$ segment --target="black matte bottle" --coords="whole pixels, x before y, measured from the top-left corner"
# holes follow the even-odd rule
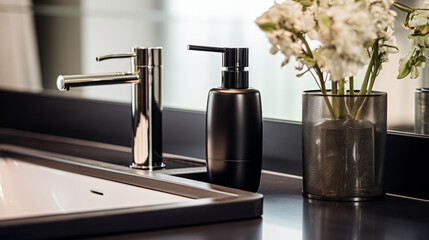
[[[208,97],[206,117],[206,155],[208,176],[211,183],[232,187],[255,192],[258,190],[260,179],[262,163],[262,116],[260,95],[259,91],[248,87],[248,72],[243,69],[248,66],[248,48],[219,48],[189,45],[188,49],[193,50],[217,52],[223,52],[223,60],[222,83],[221,87],[211,89]]]

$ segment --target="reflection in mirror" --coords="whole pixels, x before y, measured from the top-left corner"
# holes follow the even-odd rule
[[[208,90],[220,86],[221,72],[221,60],[216,54],[199,56],[187,51],[186,46],[190,44],[250,47],[249,68],[249,85],[261,91],[264,117],[269,118],[301,121],[301,95],[303,90],[318,89],[317,85],[309,74],[297,78],[293,63],[281,68],[283,57],[279,54],[273,56],[269,53],[270,45],[264,34],[254,22],[257,17],[272,5],[272,0],[201,1],[195,0],[125,0],[121,1],[109,0],[29,0],[14,1],[0,0],[0,32],[1,51],[0,58],[0,83],[2,87],[15,87],[15,89],[42,89],[56,91],[55,81],[58,74],[81,74],[130,71],[130,60],[113,60],[97,63],[94,57],[105,54],[128,52],[132,46],[142,46],[146,47],[163,46],[163,103],[165,107],[205,111]],[[377,79],[374,89],[388,92],[388,128],[403,131],[414,131],[414,88],[423,87],[423,78],[396,80],[398,63],[403,52],[392,56]],[[130,103],[130,85],[83,88],[71,90],[78,97]],[[407,36],[408,32],[400,25],[405,16],[399,11],[395,28],[398,44],[401,49],[408,50]],[[416,0],[415,4],[420,6],[421,2]],[[356,81],[355,86],[361,85]]]

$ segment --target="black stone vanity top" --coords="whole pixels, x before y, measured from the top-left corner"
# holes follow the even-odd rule
[[[320,239],[428,239],[429,227],[429,201],[416,200],[389,195],[383,200],[356,203],[350,202],[335,202],[312,200],[302,197],[301,192],[302,179],[282,174],[273,174],[265,172],[262,176],[261,186],[259,190],[264,196],[264,212],[262,218],[240,221],[227,222],[178,228],[173,228],[153,231],[107,236],[101,237],[109,239],[230,239],[303,239],[307,240]]]
[[[128,232],[120,234],[91,236],[95,239],[247,239],[401,239],[428,239],[426,235],[429,231],[429,201],[402,197],[389,194],[381,200],[355,203],[351,202],[333,202],[307,199],[301,195],[302,181],[300,177],[292,175],[264,170],[259,190],[264,196],[262,217],[248,220],[223,222],[137,232]],[[62,153],[83,156],[122,165],[128,162],[128,148],[110,146],[110,149],[100,149],[87,143],[85,149],[78,140],[57,142],[54,149],[50,138],[59,139],[55,137],[46,137],[42,139],[35,140],[38,135],[33,136],[29,133],[23,134],[1,128],[0,141],[41,149],[49,147]],[[202,168],[195,161],[192,166]],[[109,152],[109,158],[100,158]],[[185,157],[183,164],[188,165]],[[122,158],[124,162],[115,162]],[[103,226],[107,229],[111,226]],[[50,231],[58,231],[57,228]]]
[[[247,220],[223,222],[182,227],[160,229],[151,231],[129,232],[120,234],[93,236],[94,239],[245,239],[402,239],[428,239],[426,235],[429,231],[429,201],[402,197],[389,194],[381,200],[355,203],[351,202],[333,202],[307,199],[301,195],[302,181],[300,177],[292,175],[264,170],[262,176],[259,192],[264,195],[263,214],[261,218]],[[97,150],[96,146],[88,146],[84,148],[77,140],[65,143],[57,142],[55,149],[60,152],[75,155],[83,156],[122,165],[128,162],[127,154],[127,148]],[[8,142],[41,149],[52,147],[51,138],[35,141],[28,132],[23,136],[2,128],[0,142]],[[99,158],[111,150],[110,158]],[[191,163],[196,167],[202,168],[197,163]],[[115,162],[122,158],[124,162]],[[53,232],[59,229],[52,229]]]

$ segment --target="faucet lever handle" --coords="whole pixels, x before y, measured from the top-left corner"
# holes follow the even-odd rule
[[[96,61],[98,62],[109,59],[118,58],[127,58],[136,57],[136,53],[134,52],[129,52],[131,53],[114,54],[110,54],[96,57]]]

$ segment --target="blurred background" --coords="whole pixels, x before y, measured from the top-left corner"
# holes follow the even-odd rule
[[[186,0],[0,0],[0,87],[14,90],[40,92],[57,92],[55,83],[58,75],[130,71],[130,59],[125,59],[96,62],[94,57],[105,54],[129,52],[132,46],[150,47],[163,46],[163,107],[191,110],[205,111],[208,90],[221,84],[221,54],[187,51],[187,44],[193,44],[228,47],[248,47],[250,51],[249,65],[250,79],[250,86],[259,90],[262,95],[263,113],[265,118],[295,121],[301,121],[301,91],[319,88],[309,73],[297,79],[293,61],[281,69],[282,56],[269,54],[270,45],[265,35],[254,23],[255,19],[273,4],[273,0],[226,0],[208,1]],[[418,79],[396,79],[399,59],[408,50],[407,31],[400,25],[406,16],[398,12],[395,34],[402,53],[391,55],[389,63],[384,64],[384,68],[377,80],[374,89],[388,92],[388,129],[412,132],[414,125],[414,89],[429,85],[425,79],[429,74],[424,71]],[[64,95],[84,98],[127,103],[131,102],[131,87],[127,85],[114,85],[110,86],[77,88]],[[356,77],[355,86],[360,86],[363,72]],[[411,5],[420,5],[422,1],[411,1]]]

